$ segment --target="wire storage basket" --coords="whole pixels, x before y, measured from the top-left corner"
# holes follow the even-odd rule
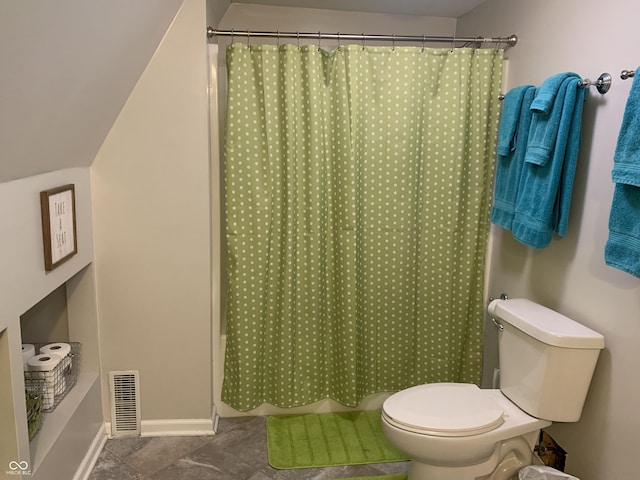
[[[55,409],[77,382],[80,364],[81,353],[81,345],[77,342],[67,342],[71,350],[60,356],[61,360],[51,369],[41,371],[29,369],[24,372],[26,391],[34,396],[39,396],[41,401],[41,411],[45,413],[51,412]],[[34,344],[36,351],[53,344],[36,343]]]

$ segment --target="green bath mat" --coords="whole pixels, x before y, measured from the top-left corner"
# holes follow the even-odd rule
[[[340,479],[332,479],[335,480],[407,480],[407,474],[393,474],[391,475],[374,476],[360,477],[352,477]]]
[[[380,411],[363,411],[358,412],[294,415],[276,415],[267,418],[267,437],[269,464],[276,469],[290,469],[403,461],[408,459],[388,442],[381,428]]]

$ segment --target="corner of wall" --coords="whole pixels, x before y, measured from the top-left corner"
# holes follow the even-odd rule
[[[230,6],[231,3],[230,0],[207,0],[206,11],[207,25],[216,28],[222,19],[227,10]]]

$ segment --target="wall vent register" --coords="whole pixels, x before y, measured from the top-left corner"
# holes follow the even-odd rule
[[[141,430],[140,425],[139,380],[139,375],[138,371],[113,371],[109,373],[111,413],[111,432],[112,436],[116,437],[120,436],[139,435]]]

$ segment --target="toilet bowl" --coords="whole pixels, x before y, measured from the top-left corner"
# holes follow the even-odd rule
[[[504,299],[490,302],[488,310],[499,330],[500,389],[481,389],[472,384],[452,383],[438,383],[415,386],[391,395],[382,406],[382,428],[391,443],[410,458],[409,480],[510,480],[520,468],[530,464],[539,431],[554,421],[574,422],[579,420],[599,353],[604,347],[604,336],[552,310],[525,299]]]
[[[522,411],[497,389],[481,389],[472,384],[436,383],[412,387],[391,396],[384,403],[382,411],[382,428],[387,437],[394,446],[411,458],[409,476],[410,480],[469,480],[480,478],[495,480],[506,480],[521,467],[530,464],[533,448],[541,428],[548,426],[551,422],[533,417]]]

